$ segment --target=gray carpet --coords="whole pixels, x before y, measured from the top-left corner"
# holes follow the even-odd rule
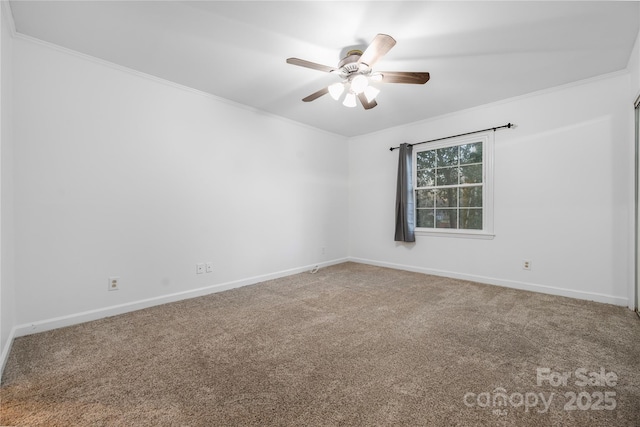
[[[229,426],[233,425],[324,426],[420,425],[579,426],[639,426],[640,420],[640,319],[625,308],[352,263],[347,263],[303,274],[16,339],[2,379],[0,417],[1,425],[58,426]]]

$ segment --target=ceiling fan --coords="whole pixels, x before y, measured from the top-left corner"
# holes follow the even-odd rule
[[[297,58],[289,58],[285,61],[290,64],[326,72],[339,74],[342,81],[321,89],[303,99],[304,102],[310,102],[328,93],[337,101],[341,96],[346,90],[343,106],[353,107],[357,106],[356,98],[360,100],[363,107],[367,110],[373,108],[377,105],[375,98],[380,91],[369,83],[388,83],[425,84],[430,78],[429,72],[408,72],[386,71],[373,72],[372,68],[396,43],[395,39],[385,34],[378,34],[364,51],[356,50],[350,50],[347,54],[339,63],[337,68],[316,63]]]

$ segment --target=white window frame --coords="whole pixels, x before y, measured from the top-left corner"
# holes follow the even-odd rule
[[[459,229],[433,228],[423,228],[415,227],[415,234],[422,236],[438,236],[485,239],[492,239],[495,237],[494,228],[493,189],[494,185],[494,130],[488,131],[468,136],[457,137],[413,147],[413,157],[412,161],[413,171],[413,180],[414,196],[417,189],[417,156],[420,152],[460,145],[481,142],[483,149],[483,230]],[[417,218],[417,200],[414,204],[415,213],[414,218]]]

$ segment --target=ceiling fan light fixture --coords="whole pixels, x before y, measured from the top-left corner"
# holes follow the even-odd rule
[[[351,89],[355,94],[359,94],[363,92],[368,86],[368,78],[361,74],[357,75],[351,79]]]
[[[343,105],[350,108],[356,107],[357,103],[356,100],[356,96],[353,92],[349,92],[345,97],[344,102],[343,100]]]
[[[343,83],[339,82],[328,86],[328,90],[330,95],[333,99],[337,101],[340,97],[344,91],[345,88]]]
[[[364,94],[368,102],[372,102],[380,92],[380,90],[372,86],[367,86],[364,91]]]
[[[338,101],[344,96],[343,105],[349,107],[355,107],[359,102],[365,110],[369,110],[377,106],[376,98],[380,91],[378,88],[371,87],[370,84],[379,82],[409,84],[425,84],[430,78],[430,74],[426,72],[416,72],[396,71],[374,72],[372,68],[397,42],[389,35],[379,33],[364,50],[350,50],[344,58],[339,62],[337,67],[328,66],[297,58],[287,58],[286,63],[338,75],[343,82],[327,86],[302,99],[303,102],[310,102],[328,93],[333,98]]]

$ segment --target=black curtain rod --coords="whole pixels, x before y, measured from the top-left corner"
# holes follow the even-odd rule
[[[497,129],[514,127],[515,125],[508,123],[508,124],[500,126],[469,132],[451,136],[444,137],[416,143],[412,144],[409,144],[409,146],[413,146],[443,140],[453,138],[464,136],[477,133],[485,132],[491,130],[496,131]],[[399,147],[390,147],[390,151],[401,148]]]

